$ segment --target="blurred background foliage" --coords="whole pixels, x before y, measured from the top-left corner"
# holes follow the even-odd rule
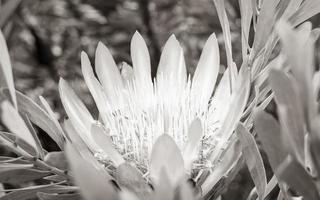
[[[1,6],[0,14],[13,9],[13,13],[8,12],[6,22],[0,21],[0,25],[7,39],[13,67],[16,89],[37,101],[40,94],[45,97],[61,118],[65,117],[59,97],[58,90],[59,77],[65,77],[93,113],[96,109],[81,74],[80,61],[80,54],[82,50],[86,51],[93,62],[96,45],[100,41],[106,43],[120,67],[123,60],[131,65],[130,52],[130,39],[136,30],[142,34],[147,43],[151,55],[152,71],[154,76],[161,52],[161,48],[171,34],[175,34],[184,49],[188,71],[192,74],[195,68],[205,41],[211,33],[215,32],[218,38],[222,65],[226,66],[226,58],[224,48],[222,32],[213,2],[209,0],[88,0],[70,0],[66,1],[60,0],[38,0],[28,1],[10,0],[11,4],[7,7]],[[240,14],[238,0],[226,1],[227,12],[230,22],[234,60],[239,65],[241,61],[241,55]],[[247,167],[244,167],[228,189],[228,194],[225,194],[224,199],[245,199],[253,186]],[[52,151],[56,148],[44,134],[39,133],[48,150]],[[312,20],[314,26],[320,25],[320,17],[316,15]],[[316,47],[316,63],[319,64],[319,40]],[[2,0],[1,4],[6,6],[9,1]]]
[[[130,64],[130,39],[136,30],[142,34],[149,48],[154,75],[160,56],[161,48],[171,34],[175,34],[184,49],[187,66],[190,73],[194,71],[203,46],[209,35],[213,32],[217,33],[220,45],[222,64],[226,64],[223,41],[220,25],[213,3],[209,0],[194,1],[190,0],[110,0],[106,1],[74,0],[65,1],[61,0],[51,1],[47,0],[35,1],[22,1],[5,29],[14,68],[14,75],[17,89],[23,92],[34,99],[41,95],[49,99],[57,111],[61,111],[61,106],[57,96],[57,84],[59,77],[63,77],[70,82],[88,105],[93,108],[91,98],[83,81],[80,68],[80,54],[82,50],[86,51],[93,62],[96,45],[100,41],[105,43],[111,51],[116,61],[120,65],[123,60]],[[240,64],[240,15],[237,0],[227,3],[228,12],[232,30],[232,39],[234,43],[235,60]]]

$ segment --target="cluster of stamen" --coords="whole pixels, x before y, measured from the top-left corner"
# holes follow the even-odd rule
[[[191,89],[191,80],[188,78],[187,84],[175,85],[174,81],[168,81],[166,88],[158,86],[164,84],[157,84],[161,77],[154,81],[152,92],[147,92],[143,94],[142,88],[137,88],[133,80],[126,82],[126,89],[123,96],[126,102],[124,106],[107,114],[108,122],[105,126],[110,130],[110,135],[116,149],[123,155],[126,160],[135,161],[141,166],[147,168],[150,154],[155,140],[162,134],[167,134],[172,137],[182,152],[188,139],[188,130],[191,122],[197,118],[201,120],[204,132],[203,137],[200,143],[198,166],[205,164],[201,160],[207,156],[214,147],[218,140],[215,136],[216,131],[220,125],[219,121],[215,119],[214,112],[215,111],[213,98],[205,107],[200,105],[196,98],[192,98]]]

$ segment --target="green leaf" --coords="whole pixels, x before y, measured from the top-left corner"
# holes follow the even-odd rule
[[[6,193],[2,191],[4,190],[3,184],[0,183],[0,197],[4,196],[5,194]]]
[[[235,129],[243,114],[245,107],[247,103],[250,90],[250,75],[248,69],[241,69],[239,77],[238,77],[236,85],[238,87],[233,92],[231,96],[231,100],[227,114],[224,119],[220,119],[222,122],[221,128],[215,137],[222,137],[218,144],[214,147],[215,149],[210,156],[210,160],[214,163],[218,162],[221,158],[220,156],[224,151],[227,147],[227,143],[233,134]]]
[[[42,106],[49,116],[56,126],[60,131],[60,133],[62,133],[65,140],[65,138],[64,131],[63,131],[61,126],[54,111],[51,108],[49,104],[44,97],[40,96],[39,97],[40,101],[42,105]]]
[[[67,160],[65,156],[64,152],[60,151],[58,152],[50,152],[44,157],[44,161],[48,164],[62,170],[67,170],[68,166]]]
[[[56,183],[61,182],[66,180],[66,177],[64,177],[57,175],[52,175],[50,176],[44,177],[43,179],[51,181],[56,182]]]
[[[280,1],[277,7],[277,19],[282,19],[286,20],[294,14],[299,8],[303,0],[291,0],[289,1]]]
[[[294,154],[295,153],[299,160],[304,161],[304,132],[305,120],[303,116],[302,104],[298,90],[297,86],[294,81],[290,79],[288,75],[284,72],[280,70],[275,69],[271,69],[269,73],[269,81],[272,88],[274,92],[275,99],[278,105],[279,116],[281,124],[283,128],[282,130],[286,139],[289,143],[290,148]]]
[[[254,127],[258,135],[258,138],[262,143],[263,150],[267,153],[268,159],[273,170],[274,171],[276,170],[279,165],[280,165],[287,155],[288,154],[285,148],[283,143],[280,129],[280,125],[278,123],[271,115],[266,113],[266,112],[261,110],[257,110],[254,114]]]
[[[239,0],[241,16],[241,29],[242,55],[244,61],[247,56],[249,48],[250,50],[249,41],[249,32],[250,30],[253,13],[252,1],[243,0]]]
[[[318,136],[319,135],[314,135],[316,136],[312,136],[309,141],[310,142],[309,146],[310,144],[310,151],[312,159],[313,162],[316,168],[318,175],[320,172],[320,153],[319,155],[320,149],[320,140]]]
[[[254,138],[244,126],[243,124],[239,123],[236,130],[238,138],[239,138],[242,148],[242,152],[244,157],[251,176],[256,187],[259,195],[259,199],[263,199],[266,190],[267,180],[264,166],[263,161],[256,143]]]
[[[50,174],[51,174],[51,172],[38,170],[36,169],[30,169],[30,167],[22,167],[20,168],[11,164],[11,165],[4,167],[1,163],[0,168],[0,182],[3,183],[19,184],[30,181],[36,180],[44,177]]]
[[[311,23],[305,23],[301,25],[298,29],[294,30],[287,22],[283,21],[279,21],[276,27],[282,43],[282,52],[286,55],[288,64],[297,83],[299,91],[299,97],[303,103],[303,107],[304,115],[307,121],[312,119],[315,115],[317,109],[315,103],[314,99],[317,99],[313,96],[312,81],[312,76],[314,73],[314,65],[313,61],[314,53],[314,47],[313,40],[311,36]],[[309,126],[309,124],[306,125]]]
[[[293,22],[293,25],[297,25],[312,17],[320,12],[320,4],[319,0],[305,0],[301,5],[298,11],[294,13],[292,17],[290,19],[291,22]]]
[[[80,194],[76,193],[68,194],[53,194],[41,192],[38,192],[37,195],[38,196],[40,200],[80,200],[81,198]]]
[[[99,170],[90,160],[95,160],[89,152],[82,152],[82,156],[72,147],[70,143],[67,143],[65,149],[68,161],[69,161],[70,167],[74,176],[74,180],[77,186],[79,186],[81,194],[85,199],[90,200],[111,200],[116,199],[116,195],[115,191],[113,187],[109,181],[109,179],[106,175],[106,171],[102,172],[101,165]]]
[[[10,18],[15,12],[21,2],[21,0],[9,0],[11,1],[7,1],[4,5],[1,5],[0,10],[0,27],[3,28],[6,23],[7,23]]]
[[[20,153],[22,153],[29,156],[31,155],[36,156],[37,154],[37,153],[34,147],[33,147],[21,138],[15,134],[11,133],[5,132],[0,131],[0,144],[10,148],[10,150],[16,153],[16,151]]]
[[[29,117],[31,121],[45,131],[57,144],[62,150],[64,141],[63,134],[61,131],[52,120],[48,114],[38,105],[30,98],[23,94],[19,92],[16,92],[18,107],[19,111]]]
[[[18,112],[8,101],[4,101],[1,105],[1,109],[2,111],[1,116],[2,122],[6,125],[8,129],[21,138],[27,143],[35,149],[37,149],[36,142],[25,123],[21,117]]]
[[[210,175],[204,184],[206,184],[201,186],[203,192],[202,193],[203,199],[216,199],[227,189],[229,185],[238,173],[241,168],[243,168],[244,160],[242,156],[240,156],[238,148],[233,149],[233,151],[237,151],[238,154],[235,155],[230,157],[230,160],[232,160],[232,166],[231,164],[227,164],[228,167],[226,171],[222,173],[217,172],[221,175],[219,179],[215,179],[214,176]],[[211,180],[209,179],[214,178],[214,184],[207,184]],[[211,173],[214,174],[215,172]],[[230,147],[229,150],[231,149]],[[226,161],[221,161],[224,162]]]
[[[150,177],[154,184],[159,184],[161,172],[163,169],[168,176],[172,184],[177,184],[179,180],[185,176],[185,172],[184,163],[181,153],[178,147],[174,141],[170,136],[166,134],[162,134],[158,138],[153,146],[152,152],[150,158],[150,162],[149,169]]]
[[[270,36],[271,32],[272,33],[276,18],[276,8],[278,1],[276,0],[269,1],[267,0],[268,1],[263,1],[262,6],[260,12],[258,16],[256,29],[255,38],[254,36],[253,51],[254,57],[255,57],[259,54],[261,50],[265,45]]]
[[[43,159],[45,154],[45,150],[43,149],[41,144],[40,139],[37,134],[34,128],[31,123],[30,119],[26,115],[20,114],[21,116],[24,120],[30,132],[35,140],[37,148],[38,155],[36,156],[39,158]]]
[[[4,37],[1,31],[0,32],[0,88],[2,87],[6,87],[9,89],[10,93],[11,100],[15,108],[17,108],[17,105],[15,93],[14,82],[12,72],[12,68],[10,59],[7,45]]]
[[[14,157],[0,156],[0,164],[5,163],[21,164],[27,164],[30,162],[26,160],[25,159],[24,161],[22,157]]]
[[[4,196],[0,198],[0,200],[28,200],[36,198],[38,192],[51,193],[64,193],[77,191],[75,187],[67,186],[63,186],[51,184],[50,185],[46,185],[34,186],[18,189],[13,190],[12,192],[8,193]]]
[[[288,156],[279,167],[276,171],[275,173],[276,173],[280,181],[284,181],[285,182],[293,189],[299,192],[305,199],[312,200],[316,200],[320,199],[320,197],[317,189],[311,177],[300,163],[296,160],[290,156]]]
[[[267,188],[266,186],[266,191],[265,195],[266,195],[270,194],[275,187],[275,185],[276,187],[278,182],[276,177],[274,174],[268,183]]]
[[[240,144],[235,138],[232,140],[228,142],[230,142],[229,146],[223,154],[219,163],[217,166],[215,166],[214,170],[210,171],[210,174],[206,177],[201,186],[203,196],[211,195],[213,188],[220,187],[221,185],[219,184],[225,184],[227,181],[228,183],[232,180],[225,180],[227,179],[228,179],[228,174],[232,173],[233,169],[238,167],[239,162],[239,158],[241,158],[241,149]],[[214,191],[215,195],[219,191]]]
[[[216,8],[221,26],[223,31],[225,46],[227,58],[227,62],[228,68],[232,68],[231,67],[233,63],[232,52],[232,48],[231,37],[229,21],[228,20],[224,3],[224,0],[213,0],[214,3]]]
[[[131,191],[138,196],[140,200],[146,200],[150,199],[150,197],[152,190],[140,173],[136,168],[127,163],[123,163],[116,168],[115,178],[117,182],[120,186],[122,189],[122,187],[126,188]]]
[[[1,172],[9,170],[24,169],[29,169],[33,167],[33,164],[17,164],[7,163],[3,163],[5,164],[1,164],[0,167],[0,173],[3,173]]]

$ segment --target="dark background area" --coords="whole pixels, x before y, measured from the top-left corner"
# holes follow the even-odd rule
[[[154,75],[160,56],[161,48],[171,34],[175,34],[183,47],[187,66],[190,73],[194,71],[203,46],[206,40],[211,33],[215,32],[219,42],[222,66],[226,64],[226,59],[220,25],[213,2],[209,0],[72,0],[65,1],[60,0],[24,0],[18,7],[2,29],[7,39],[12,62],[16,88],[37,102],[39,94],[46,98],[61,120],[65,115],[59,98],[58,87],[59,76],[65,78],[72,86],[91,111],[95,113],[96,109],[82,77],[80,65],[80,54],[82,50],[86,51],[94,65],[94,53],[98,42],[102,41],[111,51],[117,63],[124,61],[131,64],[130,51],[130,40],[135,31],[139,31],[146,41],[149,48]],[[237,0],[225,1],[231,28],[234,60],[239,66],[241,63],[240,13]],[[253,186],[250,176],[245,166],[229,188],[223,199],[245,199]],[[48,150],[53,150],[57,148],[42,134],[41,138],[46,145]],[[319,17],[313,17],[314,27],[320,22]]]
[[[67,1],[59,0],[52,1],[48,0],[22,1],[11,20],[10,30],[6,31],[8,44],[13,65],[16,88],[34,99],[41,95],[49,101],[58,113],[63,114],[58,96],[57,85],[60,76],[67,79],[80,96],[93,111],[92,101],[82,78],[80,66],[80,54],[82,50],[86,51],[94,65],[94,53],[98,42],[102,41],[111,51],[117,63],[124,61],[131,64],[130,51],[130,40],[135,31],[139,31],[146,41],[151,55],[152,69],[154,75],[159,60],[162,47],[171,34],[175,34],[184,49],[187,66],[190,73],[194,71],[203,46],[210,33],[216,32],[220,44],[222,65],[225,63],[225,57],[223,39],[220,26],[213,2],[209,0],[200,0],[196,1],[188,0],[181,1],[175,0],[112,0],[105,1],[101,0],[71,0]],[[232,33],[234,57],[237,63],[241,63],[240,46],[240,16],[237,1],[233,1],[227,4]]]

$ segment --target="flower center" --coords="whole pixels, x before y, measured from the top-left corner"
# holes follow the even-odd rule
[[[200,145],[199,154],[201,158],[205,157],[216,143],[218,142],[218,138],[214,137],[214,134],[220,125],[218,119],[214,114],[215,109],[213,100],[205,107],[201,107],[196,98],[192,98],[191,91],[191,82],[189,78],[186,84],[182,87],[175,85],[170,80],[166,86],[161,88],[155,83],[151,92],[145,91],[140,88],[135,87],[134,81],[128,81],[126,90],[123,92],[125,101],[125,106],[106,115],[109,123],[105,125],[110,129],[110,134],[114,144],[118,151],[123,155],[125,159],[136,162],[141,166],[147,168],[150,154],[155,140],[162,134],[167,134],[172,137],[182,152],[188,139],[188,129],[192,121],[197,118],[201,120],[204,132],[202,141]]]

